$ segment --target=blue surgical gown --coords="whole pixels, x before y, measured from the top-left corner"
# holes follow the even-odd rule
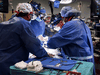
[[[50,48],[55,48],[53,49],[58,48],[62,48],[63,51],[67,56],[72,57],[85,57],[93,55],[93,46],[91,36],[90,30],[85,23],[81,20],[77,19],[74,19],[70,21],[65,23],[61,30],[48,40],[47,46]],[[92,59],[84,60],[87,61],[95,63],[94,62],[94,56]]]
[[[28,60],[28,58],[29,52],[33,53],[35,55],[39,58],[43,57],[48,56],[47,53],[41,45],[39,39],[37,39],[30,24],[29,23],[29,22],[24,19],[20,17],[15,17],[13,18],[8,21],[1,23],[0,24],[0,75],[10,75],[10,68],[8,68],[12,65],[13,65],[18,62],[23,60],[24,61]]]
[[[31,20],[31,22],[32,28],[37,38],[39,35],[43,35],[45,30],[45,24],[44,20],[37,21],[36,18],[35,20]]]

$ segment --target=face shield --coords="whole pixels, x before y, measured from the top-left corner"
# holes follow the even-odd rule
[[[35,14],[29,14],[30,16],[31,21],[32,20],[34,15]]]

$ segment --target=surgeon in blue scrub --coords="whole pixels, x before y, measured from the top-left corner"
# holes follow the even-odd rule
[[[48,40],[47,46],[50,48],[54,48],[53,49],[57,48],[61,48],[62,50],[62,54],[65,59],[66,57],[66,56],[72,59],[77,60],[84,61],[93,62],[94,64],[94,59],[93,52],[94,54],[93,48],[93,44],[92,42],[90,30],[84,22],[83,20],[77,18],[79,15],[80,17],[81,12],[75,9],[71,9],[73,8],[69,6],[64,6],[61,10],[61,15],[63,18],[65,23],[62,28],[61,30]],[[94,75],[95,75],[95,67],[94,69]]]
[[[35,55],[36,55],[37,58],[47,57],[49,56],[48,54],[41,45],[39,39],[37,39],[31,26],[29,22],[31,19],[31,14],[33,14],[33,11],[31,5],[27,3],[19,3],[16,9],[17,14],[16,15],[16,16],[12,18],[8,21],[7,21],[0,23],[0,75],[10,75],[10,68],[8,68],[12,65],[14,65],[14,64],[23,60],[24,61],[28,60],[29,52],[30,52]]]

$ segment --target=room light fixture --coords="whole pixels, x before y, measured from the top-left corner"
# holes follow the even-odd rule
[[[61,0],[60,3],[61,4],[69,4],[73,2],[72,0]],[[53,2],[57,0],[49,0]]]
[[[98,5],[100,5],[100,0],[95,0]]]

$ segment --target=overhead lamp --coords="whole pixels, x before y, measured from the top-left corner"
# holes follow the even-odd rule
[[[98,5],[100,5],[100,0],[95,0]]]
[[[73,2],[72,0],[60,0],[60,5],[61,4],[69,4]],[[49,0],[53,2],[57,0]],[[58,1],[59,1],[59,0],[58,0]]]

